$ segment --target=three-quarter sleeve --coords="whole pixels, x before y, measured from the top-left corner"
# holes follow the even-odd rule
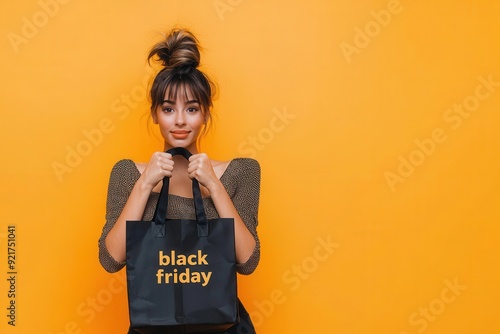
[[[256,268],[260,259],[260,243],[257,231],[258,221],[258,212],[260,192],[260,186],[261,172],[259,163],[256,160],[247,158],[238,159],[239,166],[236,167],[237,172],[234,178],[236,187],[232,199],[238,213],[246,226],[254,238],[256,243],[253,252],[248,260],[244,263],[237,264],[237,270],[240,274],[247,275],[251,274]]]
[[[102,231],[101,236],[98,241],[99,255],[99,260],[103,268],[107,271],[112,273],[121,270],[125,265],[125,261],[121,262],[116,261],[109,253],[105,243],[105,240],[109,232],[113,227],[121,213],[126,203],[137,178],[134,174],[133,163],[131,160],[119,160],[114,166],[111,172],[108,186],[106,208],[106,221]]]

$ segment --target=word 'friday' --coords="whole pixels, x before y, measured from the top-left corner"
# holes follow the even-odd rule
[[[176,268],[171,271],[173,272],[165,272],[164,268],[159,268],[156,274],[157,284],[195,283],[199,283],[203,286],[205,286],[209,283],[212,273],[213,272],[193,271],[188,266],[183,272]],[[193,266],[198,265],[208,265],[207,254],[203,254],[200,249],[196,254],[185,255],[183,254],[176,254],[175,250],[171,250],[170,255],[165,255],[163,251],[159,251],[159,266],[185,266],[189,265]]]

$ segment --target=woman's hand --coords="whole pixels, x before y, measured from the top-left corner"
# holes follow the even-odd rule
[[[209,158],[204,152],[199,154],[194,154],[189,158],[188,173],[190,179],[195,179],[211,193],[218,184],[219,180],[216,175],[214,171],[213,167]]]
[[[246,263],[253,253],[256,246],[256,239],[245,224],[234,205],[232,200],[225,189],[219,178],[217,177],[209,157],[205,153],[191,155],[189,159],[188,170],[189,179],[195,179],[203,186],[208,189],[212,200],[220,218],[234,218],[236,259],[237,263]]]
[[[174,166],[174,161],[171,154],[163,152],[155,152],[152,156],[144,170],[141,176],[142,182],[144,186],[152,189],[165,177],[171,177]]]

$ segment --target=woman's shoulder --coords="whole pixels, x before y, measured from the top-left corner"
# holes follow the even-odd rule
[[[230,161],[230,164],[233,163],[240,166],[250,168],[256,168],[260,169],[260,165],[258,161],[252,158],[238,157],[234,158]]]
[[[238,157],[231,160],[227,168],[226,173],[232,175],[255,175],[260,176],[260,165],[258,161],[252,158],[246,158]]]
[[[117,171],[126,171],[130,170],[137,169],[136,164],[133,160],[129,159],[121,159],[115,163],[112,169],[112,170]]]
[[[231,160],[227,169],[221,179],[222,182],[225,186],[228,193],[232,198],[238,193],[251,193],[258,192],[260,188],[261,172],[259,163],[257,160],[250,158],[239,158],[239,157]],[[243,198],[247,198],[245,195]]]
[[[133,161],[134,160],[128,159],[122,159],[118,161],[114,164],[114,165],[111,172],[111,177],[123,178],[128,179],[140,176],[138,164]]]

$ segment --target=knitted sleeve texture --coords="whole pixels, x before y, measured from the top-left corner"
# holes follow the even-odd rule
[[[240,166],[238,166],[239,171],[235,177],[237,186],[233,194],[229,192],[236,209],[246,226],[255,238],[256,245],[252,254],[246,262],[237,265],[237,271],[241,274],[249,275],[256,269],[260,259],[260,243],[257,232],[258,220],[258,212],[260,192],[260,167],[257,161],[252,159],[239,159]]]
[[[228,193],[238,213],[256,241],[256,245],[250,258],[244,263],[237,264],[237,271],[241,274],[248,275],[256,269],[260,259],[260,243],[257,232],[258,220],[258,211],[260,192],[260,166],[256,160],[245,158],[236,158],[231,161],[220,180]],[[109,253],[105,244],[105,238],[116,222],[122,211],[132,190],[140,175],[133,161],[127,159],[118,161],[112,169],[109,181],[106,208],[106,221],[98,242],[99,254],[99,260],[104,269],[109,272],[117,272],[125,266],[126,262],[117,262]],[[169,206],[167,212],[167,219],[195,219],[193,199],[169,194]],[[142,220],[151,221],[158,198],[158,193],[152,193],[146,205]],[[202,199],[208,220],[218,218],[218,214],[210,197]]]
[[[99,249],[99,260],[104,269],[109,272],[117,272],[125,266],[125,262],[117,262],[109,253],[105,244],[105,239],[109,232],[115,224],[123,209],[134,185],[137,180],[133,175],[129,160],[119,160],[112,169],[109,181],[106,206],[106,222],[103,228],[101,236],[98,241]]]

